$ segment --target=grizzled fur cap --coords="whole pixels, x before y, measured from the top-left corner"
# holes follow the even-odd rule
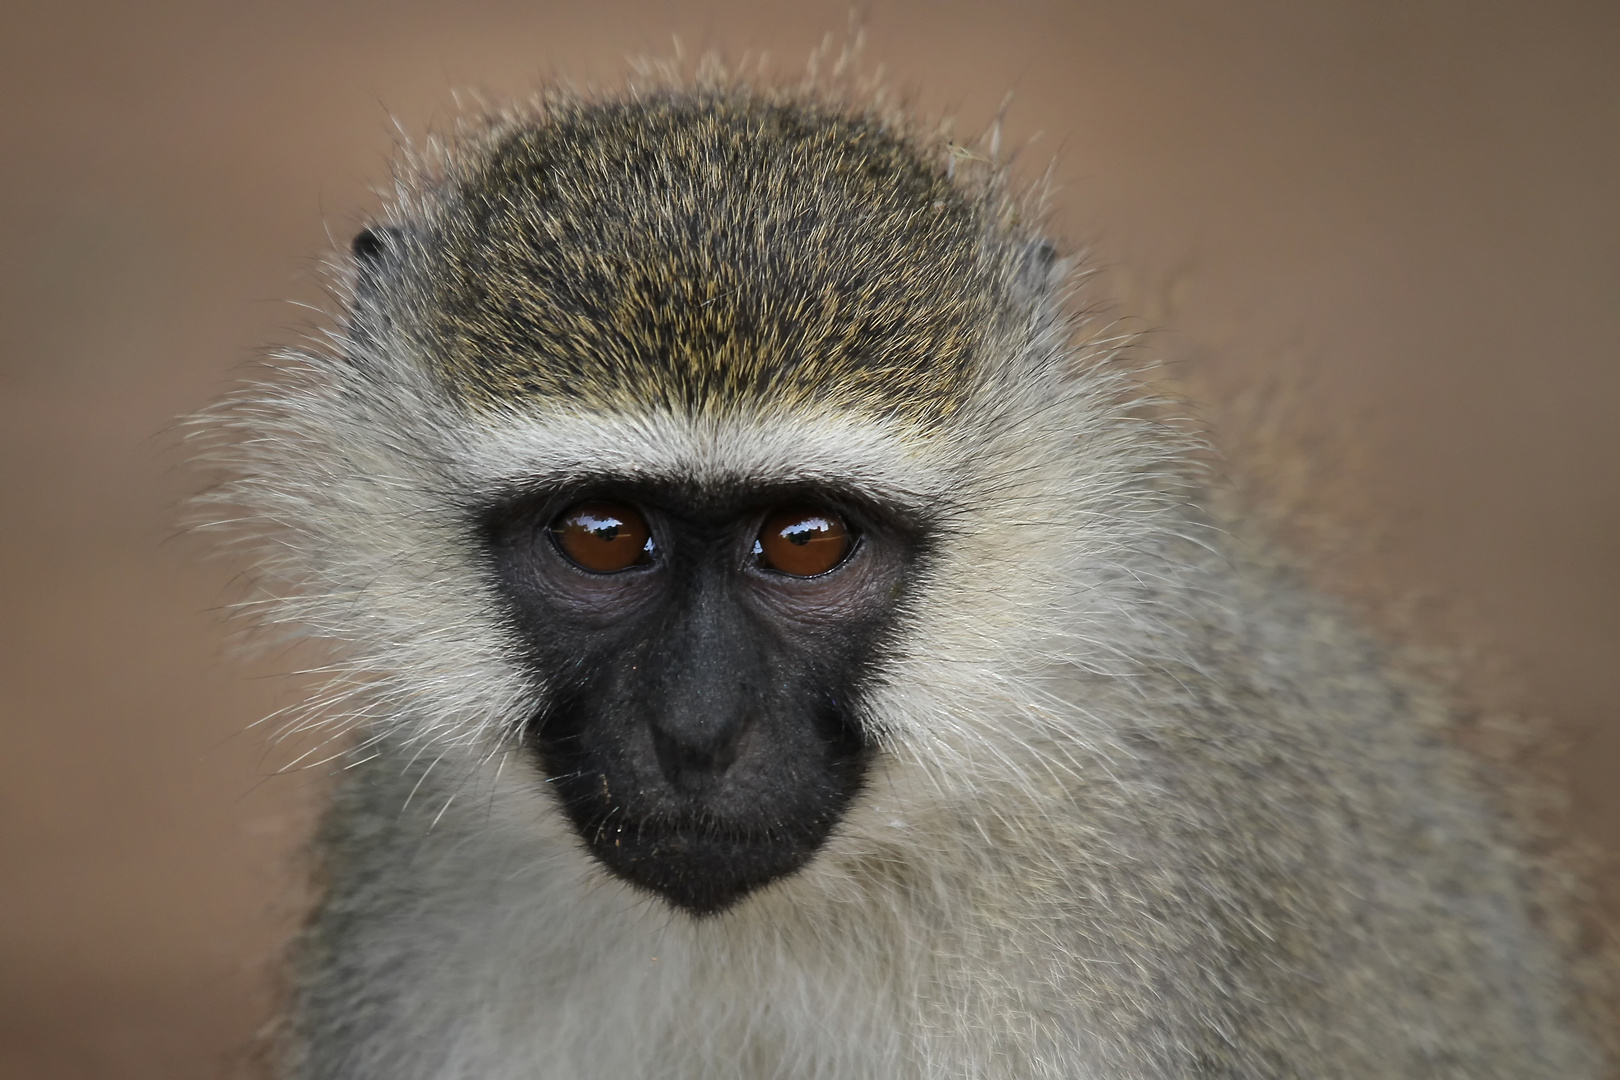
[[[477,407],[525,402],[693,410],[825,405],[925,425],[960,408],[981,378],[981,363],[1008,317],[1030,314],[1012,295],[1022,275],[1049,271],[1052,251],[1017,234],[1018,209],[1000,194],[993,173],[965,186],[956,165],[971,156],[942,137],[924,138],[884,113],[835,111],[825,98],[721,88],[658,91],[634,100],[551,98],[527,113],[502,116],[450,149],[448,174],[407,179],[393,227],[364,233],[355,248],[362,264],[354,333],[402,333],[462,400]]]

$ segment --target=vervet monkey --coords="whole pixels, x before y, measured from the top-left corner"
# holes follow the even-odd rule
[[[476,120],[408,162],[384,220],[354,241],[346,309],[330,349],[299,353],[217,411],[234,477],[218,498],[246,507],[275,600],[268,618],[337,643],[331,722],[348,733],[340,782],[319,839],[321,898],[297,949],[282,1068],[298,1080],[621,1078],[1584,1078],[1603,1067],[1577,1030],[1560,957],[1532,922],[1527,874],[1446,735],[1445,703],[1204,497],[1192,439],[1161,421],[1106,344],[1089,344],[1037,215],[1000,173],[884,106],[817,89],[767,90],[724,81],[584,97],[559,93]]]

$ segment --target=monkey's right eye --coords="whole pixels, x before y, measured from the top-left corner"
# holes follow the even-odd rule
[[[599,573],[611,573],[650,563],[655,548],[647,522],[638,511],[625,504],[603,501],[578,503],[559,514],[550,525],[550,532],[559,551],[572,562],[583,569]]]

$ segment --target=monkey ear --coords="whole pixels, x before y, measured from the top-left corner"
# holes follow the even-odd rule
[[[396,227],[379,225],[362,229],[353,239],[350,248],[359,276],[358,284],[362,291],[374,286],[381,275],[391,255],[397,252],[403,237],[402,230]]]
[[[405,231],[397,226],[374,225],[363,229],[352,240],[350,250],[355,266],[354,290],[356,300],[363,304],[377,299],[391,266],[397,265],[404,252]]]
[[[350,250],[354,263],[353,296],[348,313],[348,334],[354,346],[348,354],[349,363],[358,363],[358,357],[365,355],[365,346],[375,338],[388,319],[380,304],[384,279],[390,264],[399,258],[404,237],[403,230],[396,227],[378,225],[362,229],[351,242]]]
[[[355,236],[351,244],[351,252],[358,263],[365,267],[373,267],[380,263],[385,251],[385,236],[398,231],[382,226],[364,228]]]
[[[1029,243],[1023,252],[1021,261],[1016,271],[1016,277],[1019,288],[1032,298],[1042,297],[1053,291],[1061,280],[1067,269],[1064,261],[1059,259],[1057,249],[1052,242],[1043,238]]]

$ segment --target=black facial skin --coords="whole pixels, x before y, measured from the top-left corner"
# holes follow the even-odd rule
[[[920,530],[903,518],[828,492],[801,488],[720,492],[603,484],[511,499],[488,513],[485,529],[497,580],[549,694],[527,733],[563,806],[588,849],[608,870],[697,916],[719,913],[756,889],[801,868],[819,849],[860,787],[871,753],[856,708],[918,555]],[[638,509],[650,525],[655,551],[646,563],[608,574],[583,570],[562,553],[548,528],[559,513],[586,499],[619,502]],[[848,556],[834,569],[813,577],[795,577],[759,567],[752,551],[763,520],[783,506],[813,506],[840,513],[855,536]]]

